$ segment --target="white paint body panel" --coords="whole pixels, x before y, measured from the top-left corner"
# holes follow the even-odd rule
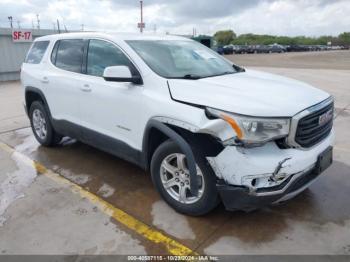
[[[211,120],[207,118],[203,109],[173,100],[172,98],[193,104],[208,106],[227,111],[244,115],[268,117],[291,117],[299,112],[328,98],[328,94],[307,84],[294,80],[270,74],[250,70],[240,73],[197,80],[184,80],[166,79],[153,72],[125,41],[141,39],[170,40],[191,40],[173,36],[117,35],[97,33],[72,33],[39,37],[34,41],[51,40],[48,49],[39,65],[23,64],[21,77],[23,86],[33,86],[42,90],[48,102],[53,118],[60,120],[67,120],[124,142],[136,150],[141,150],[144,132],[148,121],[153,118],[173,124],[197,133],[207,133],[214,136],[223,141],[233,137],[235,133],[228,123],[220,119]],[[69,72],[55,67],[50,60],[51,51],[55,42],[61,39],[101,39],[112,43],[123,51],[139,71],[143,80],[144,85],[137,85],[126,83],[106,82],[104,78]],[[333,143],[333,133],[318,145],[308,150],[294,149],[281,150],[272,141],[260,147],[248,149],[228,145],[216,158],[209,159],[218,177],[233,185],[242,185],[243,176],[260,176],[272,173],[280,161],[287,157],[291,157],[282,171],[288,174],[300,171],[315,164],[318,154]],[[83,92],[82,87],[87,84],[92,92]],[[40,82],[43,77],[47,79],[45,83]]]
[[[170,80],[169,82],[171,93],[174,99],[182,101],[211,107],[244,115],[268,117],[284,117],[292,116],[310,106],[318,103],[328,98],[329,94],[302,82],[275,75],[251,70],[248,70],[244,73],[240,73],[208,78],[200,79],[196,81],[177,80]]]

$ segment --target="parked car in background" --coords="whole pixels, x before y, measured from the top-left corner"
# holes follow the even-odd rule
[[[223,53],[226,54],[233,54],[234,50],[233,45],[227,45],[223,47]]]
[[[317,45],[317,50],[320,51],[326,51],[327,50],[327,46],[323,45]]]
[[[248,53],[249,47],[246,45],[236,45],[234,49],[234,53],[237,54],[244,54]]]
[[[267,45],[256,45],[254,51],[254,53],[269,53],[270,47]]]
[[[291,199],[307,188],[332,162],[334,101],[330,95],[305,83],[280,76],[252,70],[246,70],[223,58],[214,51],[195,41],[185,38],[173,36],[148,36],[137,34],[110,34],[86,32],[52,35],[36,38],[22,66],[21,73],[25,108],[28,113],[33,133],[37,141],[44,146],[54,146],[60,143],[63,136],[69,136],[131,162],[150,172],[155,187],[166,202],[179,212],[191,215],[202,215],[212,210],[222,201],[228,210],[252,210]],[[124,179],[129,179],[127,172]]]
[[[307,46],[299,45],[290,45],[287,49],[288,52],[304,52],[309,51],[309,48]]]
[[[342,50],[342,47],[338,45],[337,46],[333,46],[332,45],[331,50]]]
[[[282,45],[276,44],[272,44],[274,45],[269,45],[269,47],[268,52],[271,53],[282,53],[286,52],[286,50]]]
[[[219,46],[214,46],[213,49],[215,51],[219,54],[222,55],[224,54],[224,48],[225,47],[221,46],[217,45]]]

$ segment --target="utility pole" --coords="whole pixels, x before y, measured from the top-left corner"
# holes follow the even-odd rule
[[[60,27],[59,20],[57,18],[57,24],[58,32],[60,35]]]
[[[56,23],[53,22],[53,30],[56,31]]]
[[[143,33],[143,2],[144,1],[140,0],[140,4],[141,14],[141,21],[140,32]]]
[[[158,25],[154,24],[154,28],[153,29],[155,34],[157,31],[157,26]]]
[[[33,19],[31,20],[32,24],[32,28],[34,31],[34,26],[35,28],[34,23]]]
[[[143,33],[143,29],[145,26],[144,22],[143,21],[143,0],[140,0],[140,12],[141,20],[139,24],[138,22],[138,26],[140,29],[140,33]]]
[[[20,30],[21,26],[21,24],[20,26],[21,21],[17,20],[17,25]]]
[[[40,23],[39,14],[36,14],[37,22],[37,29],[40,29]]]
[[[13,28],[13,17],[11,16],[9,16],[8,19],[10,23],[10,28]]]
[[[81,31],[84,31],[84,24],[81,24]]]

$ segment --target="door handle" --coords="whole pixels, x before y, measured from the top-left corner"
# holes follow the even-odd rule
[[[41,82],[44,83],[49,83],[49,81],[48,76],[47,78],[46,76],[42,78]]]
[[[88,84],[84,84],[83,87],[80,88],[81,91],[86,92],[91,92],[91,89],[89,85]]]

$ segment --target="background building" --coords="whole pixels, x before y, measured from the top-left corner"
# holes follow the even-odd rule
[[[12,34],[13,32],[11,28],[0,28],[0,81],[18,80],[20,77],[20,68],[25,58],[27,52],[31,46],[32,42],[14,42]],[[41,29],[17,29],[23,31],[30,31],[32,34],[32,39],[33,41],[36,37],[58,33],[53,30]]]

